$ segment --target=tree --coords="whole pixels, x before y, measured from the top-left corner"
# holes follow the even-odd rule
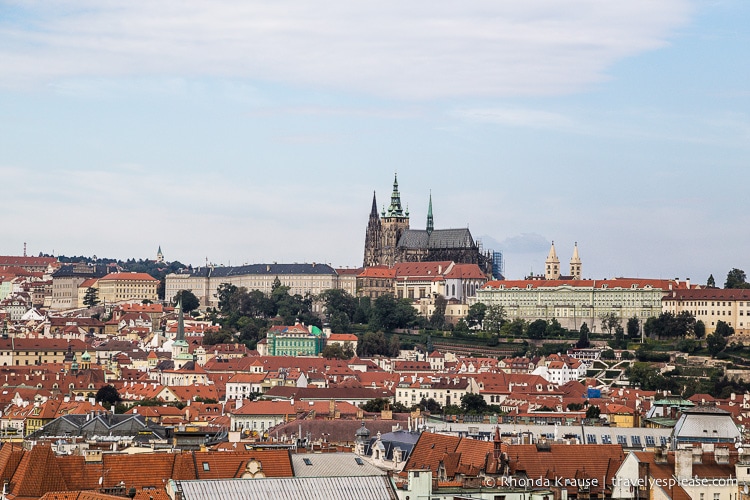
[[[589,328],[585,322],[581,325],[579,339],[576,344],[576,348],[580,349],[584,349],[590,347],[589,332]]]
[[[114,405],[122,400],[117,390],[114,386],[110,385],[105,385],[100,388],[97,392],[95,396],[95,400],[103,405]]]
[[[482,329],[485,331],[495,333],[499,332],[505,320],[505,312],[502,306],[493,304],[487,307],[482,324]]]
[[[318,300],[323,302],[327,319],[330,325],[333,333],[344,333],[353,319],[357,310],[357,299],[342,289],[330,289],[323,292],[318,296]]]
[[[630,339],[634,339],[639,337],[640,333],[640,320],[635,316],[628,319],[626,327],[627,329],[627,334]]]
[[[548,338],[558,337],[563,335],[565,331],[560,324],[557,319],[553,317],[548,323],[545,329],[545,336]]]
[[[469,307],[468,312],[466,318],[466,322],[469,328],[474,328],[482,325],[486,313],[487,307],[484,303],[476,302]]]
[[[597,419],[600,417],[601,411],[599,407],[594,405],[591,405],[587,408],[585,417],[588,419]]]
[[[87,287],[83,300],[83,305],[90,308],[95,306],[100,303],[98,296],[98,289],[93,287]]]
[[[442,329],[445,325],[445,313],[447,304],[447,300],[442,294],[438,294],[434,300],[434,310],[431,316],[429,321],[431,326],[437,329]]]
[[[470,414],[482,414],[486,412],[488,408],[488,405],[485,400],[483,396],[479,394],[469,393],[465,393],[461,398],[461,407],[465,413]]]
[[[607,330],[611,337],[613,332],[620,324],[620,318],[613,312],[605,313],[600,316],[602,330]]]
[[[218,303],[219,310],[224,314],[229,314],[232,309],[236,309],[236,296],[238,291],[238,287],[232,284],[226,283],[222,283],[217,287]]]
[[[704,322],[701,320],[697,320],[694,326],[694,334],[697,340],[698,339],[702,339],[705,335],[706,330]]]
[[[347,358],[341,345],[337,343],[327,345],[321,352],[322,357],[329,359],[350,359]]]
[[[718,320],[716,326],[715,332],[714,333],[723,337],[728,337],[734,335],[734,328],[730,326],[725,321]]]
[[[542,319],[537,319],[529,324],[527,330],[527,334],[529,338],[534,339],[543,339],[546,331],[547,326],[547,322]]]
[[[750,284],[746,283],[746,275],[744,271],[738,268],[734,268],[728,272],[726,280],[724,287],[726,289],[739,289],[750,288]]]
[[[710,274],[707,280],[706,287],[709,288],[715,288],[716,286],[715,280],[712,274]]]
[[[176,305],[181,298],[182,300],[182,307],[184,312],[188,313],[199,308],[200,302],[196,295],[189,290],[180,290],[174,297],[172,302]]]
[[[707,336],[706,341],[708,350],[711,355],[715,357],[722,351],[726,348],[728,342],[726,338],[719,333],[715,332]]]
[[[398,328],[407,328],[416,322],[416,311],[408,299],[397,299],[389,294],[379,296],[373,304],[370,326],[372,330],[376,330],[391,331]]]
[[[511,336],[516,338],[524,336],[527,330],[528,325],[527,325],[526,321],[521,318],[516,318],[510,322],[503,325],[503,329],[507,329],[507,335]]]

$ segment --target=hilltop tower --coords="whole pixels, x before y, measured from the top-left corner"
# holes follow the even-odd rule
[[[560,275],[560,262],[556,254],[555,246],[553,241],[547,258],[545,262],[545,280],[554,280],[559,279]]]
[[[397,175],[394,176],[393,190],[391,196],[391,202],[387,210],[384,209],[381,214],[381,256],[380,263],[391,267],[397,262],[396,255],[396,248],[400,238],[404,231],[409,229],[409,214],[408,209],[404,210],[402,207],[398,185]]]
[[[164,258],[161,247],[159,245],[156,257],[156,262],[159,263],[164,263],[165,259]]]
[[[570,261],[570,271],[569,273],[573,280],[578,280],[582,279],[582,264],[579,255],[577,246],[577,242],[575,242],[574,249],[572,257]]]

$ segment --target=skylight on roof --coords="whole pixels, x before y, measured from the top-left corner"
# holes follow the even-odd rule
[[[310,459],[308,458],[303,458],[303,462],[308,466],[312,466],[312,463]]]

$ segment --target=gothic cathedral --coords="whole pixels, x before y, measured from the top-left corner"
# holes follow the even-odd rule
[[[450,229],[434,229],[434,225],[431,194],[429,200],[426,229],[410,229],[408,209],[404,210],[401,203],[397,177],[395,175],[390,205],[378,213],[376,197],[374,192],[365,238],[364,267],[383,265],[390,267],[399,262],[448,261],[477,264],[489,277],[492,273],[492,252],[483,253],[479,245],[474,241],[468,228]]]

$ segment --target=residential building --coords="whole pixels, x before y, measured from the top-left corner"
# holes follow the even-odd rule
[[[123,302],[140,302],[145,300],[155,302],[158,300],[157,289],[160,281],[146,273],[126,272],[109,273],[98,280],[99,296],[99,300],[105,303],[113,304]]]
[[[642,323],[651,317],[658,317],[662,311],[662,299],[672,291],[692,288],[689,282],[654,279],[628,278],[617,278],[601,280],[515,280],[491,281],[478,290],[475,298],[470,299],[470,303],[481,303],[502,306],[510,320],[520,318],[530,322],[540,319],[548,321],[555,318],[564,328],[578,330],[585,322],[593,333],[601,330],[601,316],[613,313],[624,323],[628,318],[637,317]]]
[[[736,334],[750,334],[750,289],[733,289],[704,288],[700,289],[673,289],[662,300],[662,311],[677,315],[683,312],[688,312],[694,316],[697,321],[702,321],[706,328],[706,335],[715,332],[718,321],[722,321],[734,329]]]
[[[106,275],[110,271],[111,267],[103,265],[89,265],[85,263],[80,263],[76,264],[64,264],[52,274],[52,294],[50,308],[54,310],[63,310],[72,309],[78,307],[78,292],[80,284],[88,279],[95,278],[100,278]],[[101,293],[99,299],[102,300]]]
[[[266,337],[267,343],[268,355],[273,356],[318,356],[322,350],[323,338],[322,331],[314,326],[310,329],[300,323],[292,326],[274,326],[269,329]]]
[[[202,306],[218,307],[218,288],[225,283],[251,290],[259,290],[269,296],[277,279],[282,286],[289,287],[289,293],[303,295],[309,294],[316,295],[328,289],[336,289],[339,285],[339,276],[333,268],[326,264],[272,264],[257,264],[234,267],[219,267],[209,266],[166,275],[165,296],[173,297],[181,290],[189,290],[199,299]]]

